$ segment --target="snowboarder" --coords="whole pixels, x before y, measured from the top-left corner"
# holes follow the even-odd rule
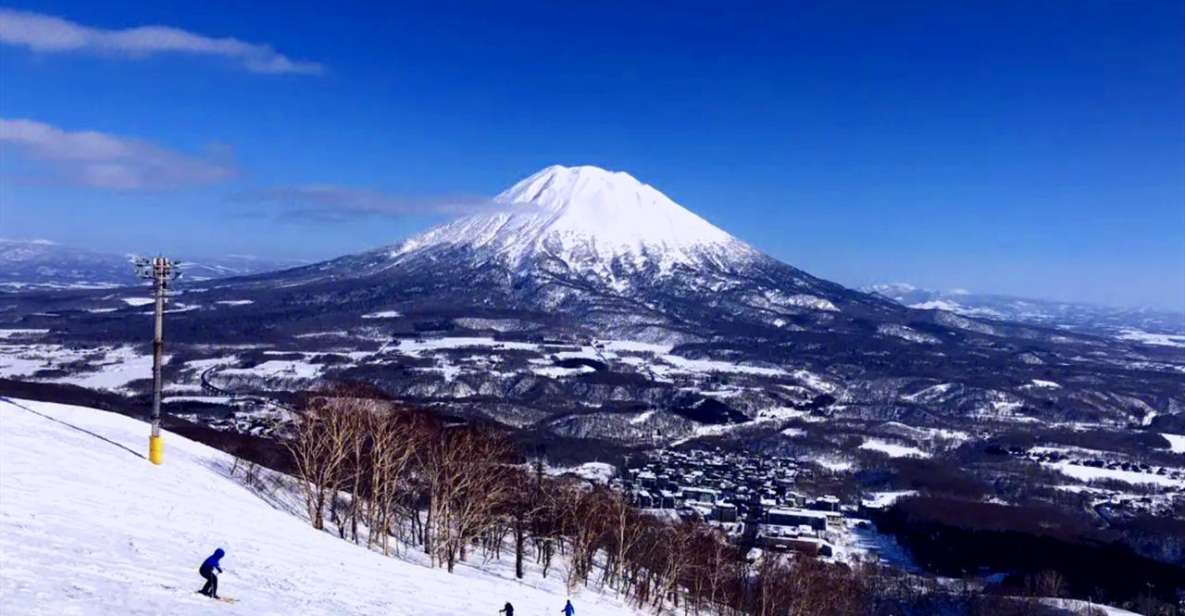
[[[510,602],[506,602],[506,603],[503,609],[499,610],[499,613],[504,613],[508,616],[514,616],[514,610],[513,606]]]
[[[224,549],[218,548],[213,554],[204,560],[199,569],[199,573],[207,581],[199,592],[202,594],[212,598],[218,599],[217,588],[218,584],[214,569],[221,573],[220,560],[225,554]]]
[[[565,605],[561,612],[566,616],[573,616],[575,612],[575,609],[572,604],[570,600],[567,600]]]

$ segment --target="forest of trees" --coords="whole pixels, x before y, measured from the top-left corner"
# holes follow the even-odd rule
[[[1035,603],[1019,603],[935,586],[872,564],[852,566],[771,553],[752,559],[717,529],[700,521],[658,518],[631,507],[619,492],[587,481],[550,477],[520,454],[500,430],[470,422],[446,423],[433,414],[386,400],[361,386],[339,386],[306,396],[293,435],[288,442],[312,525],[389,554],[411,549],[423,550],[433,565],[449,569],[468,559],[514,558],[516,576],[526,576],[526,562],[533,561],[543,576],[562,576],[570,589],[586,584],[615,591],[637,608],[669,613],[772,616],[813,615],[898,614],[904,609],[958,609],[959,613],[1043,613]]]

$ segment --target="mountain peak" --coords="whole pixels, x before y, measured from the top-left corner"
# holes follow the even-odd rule
[[[731,236],[676,203],[659,191],[624,172],[615,172],[592,166],[568,167],[553,165],[529,176],[495,198],[496,202],[510,207],[518,206],[528,211],[546,210],[552,218],[546,223],[549,230],[575,236],[588,236],[603,244],[616,247],[638,248],[644,245],[659,248],[677,248],[696,244],[730,242]]]
[[[477,215],[429,231],[400,245],[396,256],[428,246],[455,245],[478,249],[516,263],[535,254],[559,256],[573,266],[577,263],[605,265],[621,257],[638,267],[652,261],[665,270],[675,263],[691,263],[708,254],[749,254],[752,249],[628,173],[591,166],[552,166],[546,167],[513,185],[493,199],[502,209],[497,212]]]
[[[494,202],[507,206],[524,204],[554,211],[577,209],[596,210],[621,216],[641,208],[668,207],[675,204],[656,189],[639,181],[628,173],[608,170],[593,166],[566,167],[554,164],[522,180],[496,197]]]
[[[569,167],[558,165],[551,165],[522,180],[495,198],[496,202],[508,205],[527,203],[547,207],[558,208],[572,202],[593,203],[615,200],[636,201],[637,197],[651,191],[658,192],[625,172],[607,170],[590,165]]]

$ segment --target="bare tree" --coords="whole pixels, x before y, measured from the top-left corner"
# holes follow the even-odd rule
[[[458,560],[463,559],[466,545],[498,521],[497,512],[510,497],[509,483],[503,476],[510,471],[511,449],[502,437],[474,427],[456,427],[437,431],[430,439],[423,458],[429,510],[426,532],[433,544],[427,547],[435,562],[443,562],[451,573]]]
[[[525,575],[525,557],[528,535],[539,528],[539,517],[546,508],[544,502],[543,479],[536,474],[516,469],[505,474],[504,478],[509,482],[506,487],[507,497],[504,503],[504,513],[513,542],[516,578],[522,579]]]
[[[414,502],[415,486],[411,470],[416,449],[422,444],[431,423],[424,414],[410,409],[391,406],[385,413],[370,414],[367,429],[371,439],[369,489],[370,505],[367,523],[369,527],[368,546],[380,540],[385,555],[390,551],[389,538],[392,534],[400,503]]]
[[[291,454],[301,479],[300,483],[311,523],[318,530],[324,529],[324,511],[328,500],[334,499],[346,478],[345,473],[352,419],[347,409],[343,408],[342,399],[332,395],[318,395],[311,398],[297,417],[294,437],[285,443]]]

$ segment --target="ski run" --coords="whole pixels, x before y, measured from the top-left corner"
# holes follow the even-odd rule
[[[453,574],[429,567],[414,550],[389,557],[309,527],[297,494],[274,493],[266,500],[231,476],[233,456],[167,432],[165,464],[153,467],[144,457],[149,426],[135,419],[86,407],[0,398],[0,614],[39,616],[241,614],[264,615],[354,614],[437,616],[464,614],[495,614],[509,600],[519,616],[556,615],[568,600],[561,568],[544,579],[533,569],[522,582],[513,578],[513,560],[461,563]],[[619,616],[640,614],[613,597],[580,586],[570,596],[580,615]],[[226,550],[218,592],[235,603],[216,602],[195,593],[203,585],[197,566],[218,546]]]

